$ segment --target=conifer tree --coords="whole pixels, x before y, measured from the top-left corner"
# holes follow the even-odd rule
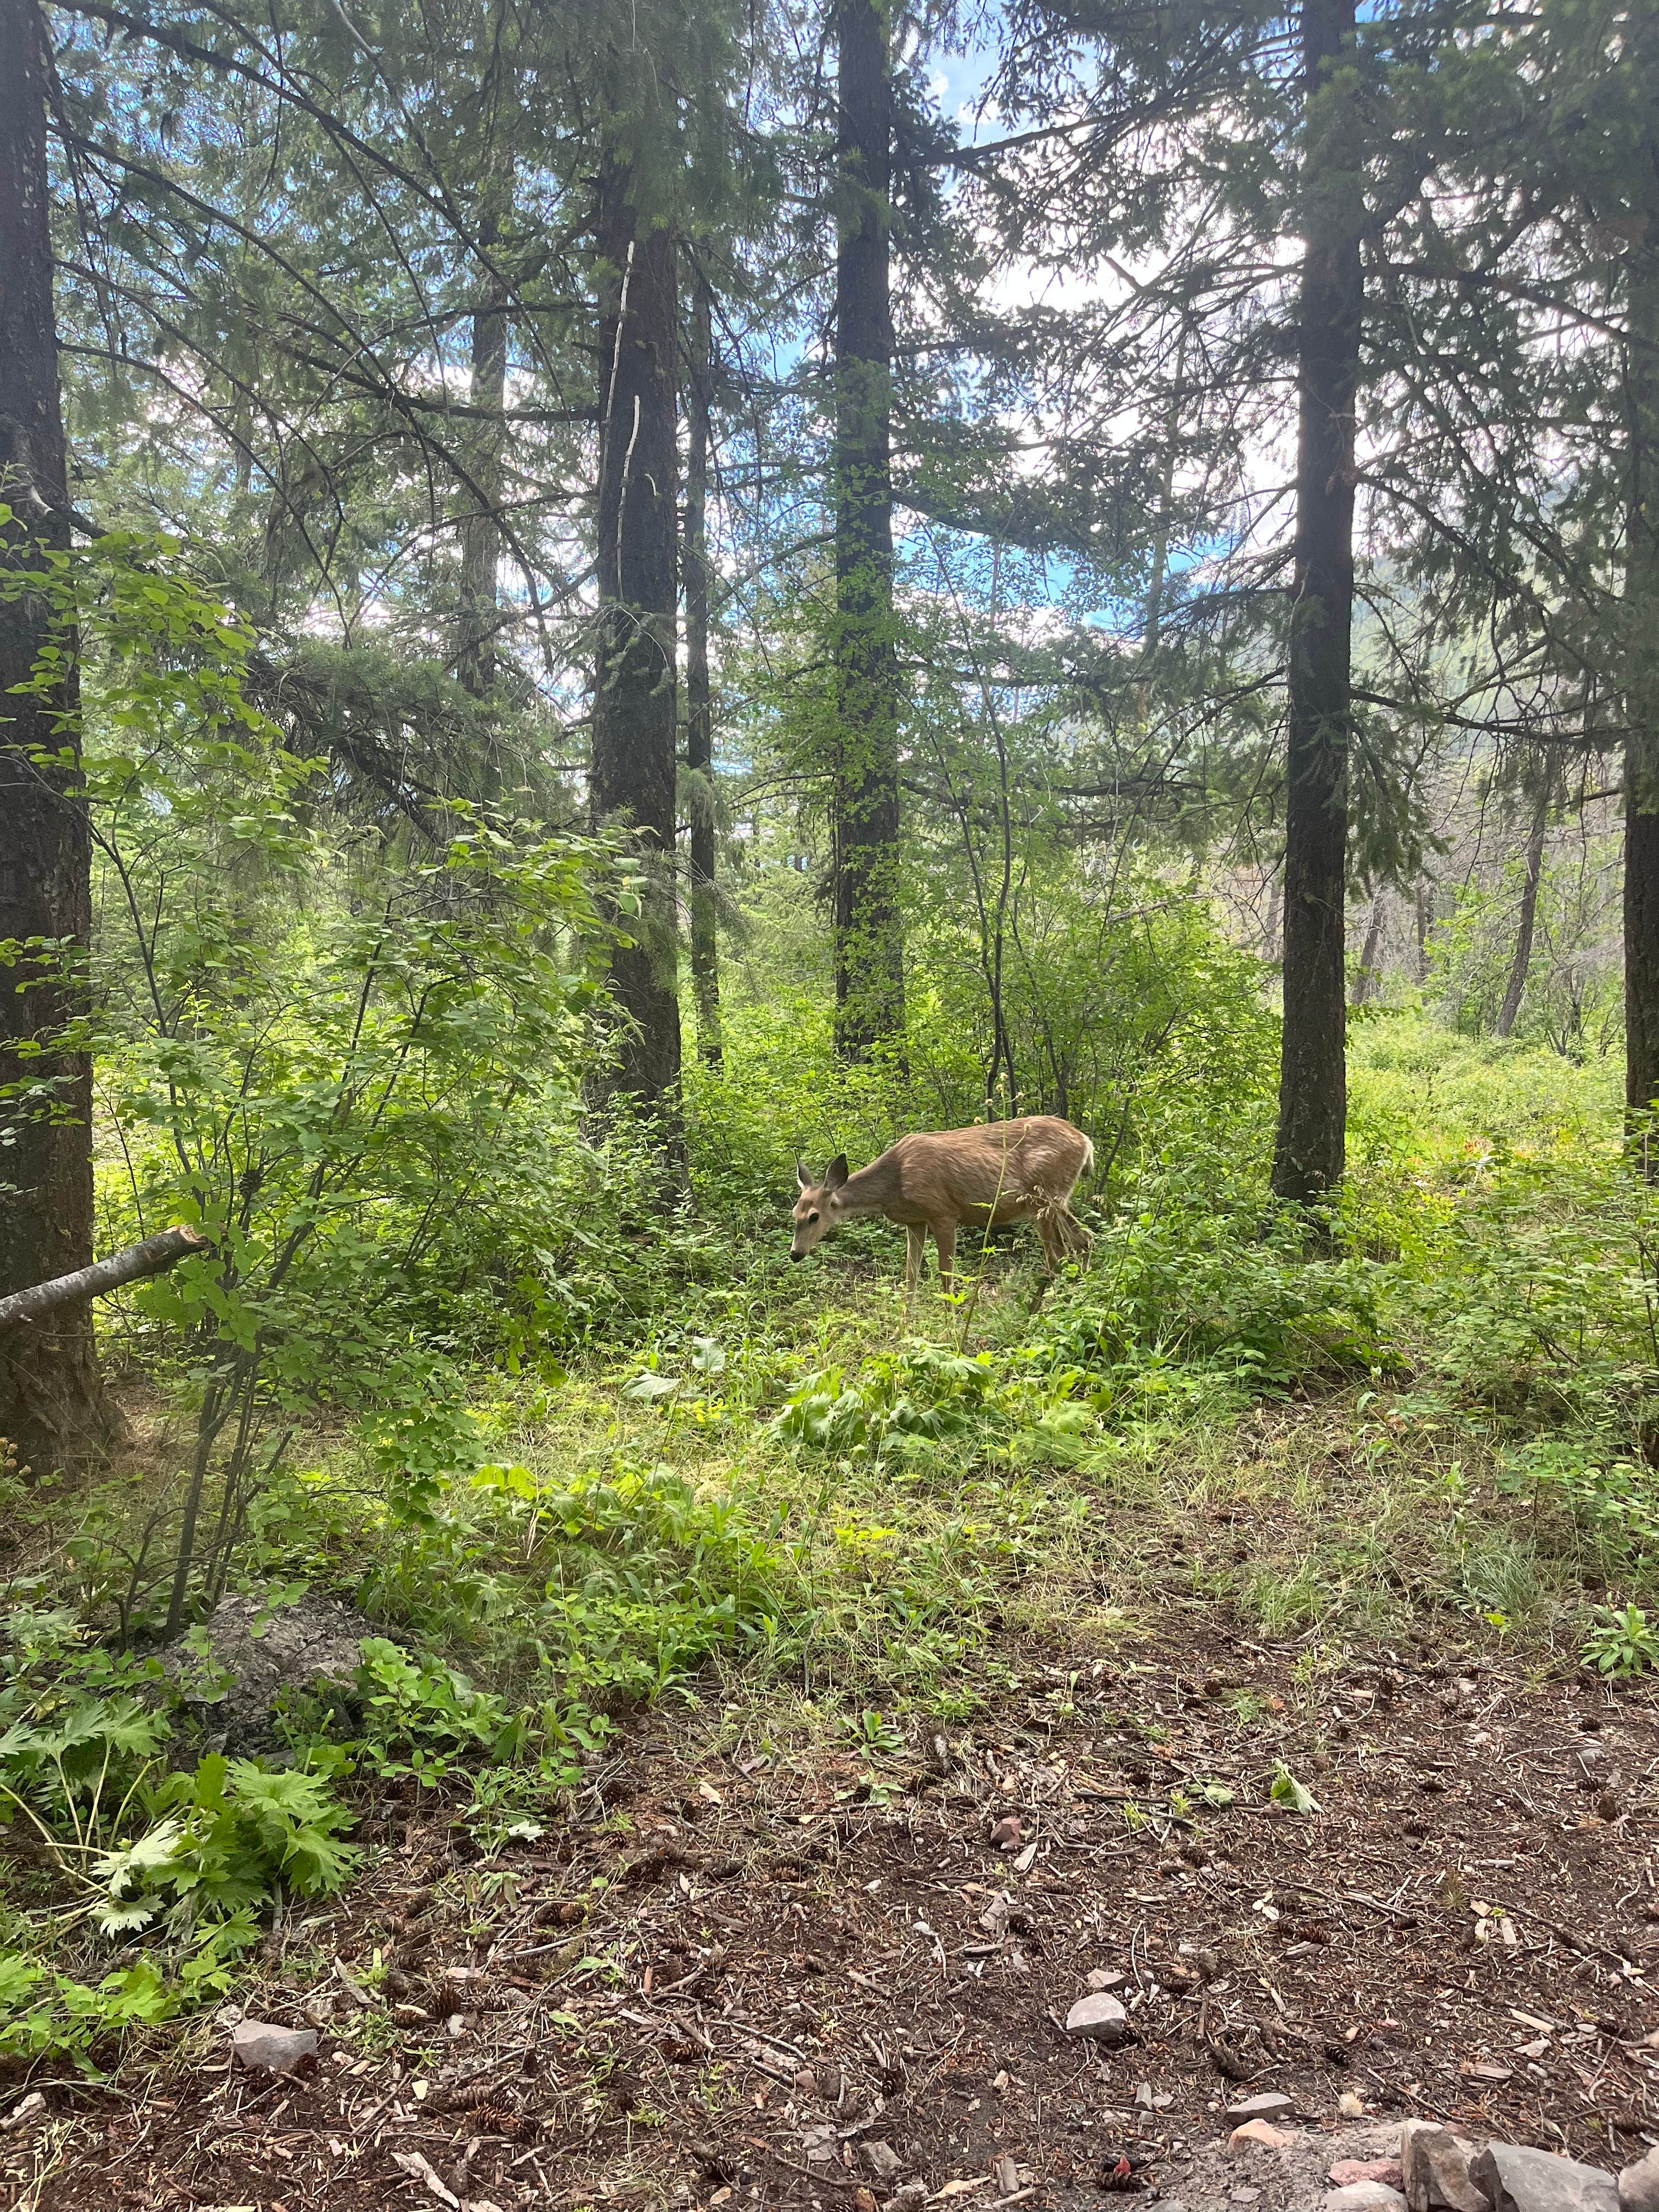
[[[87,1267],[93,1256],[93,1146],[90,1056],[62,1036],[84,1009],[81,973],[91,939],[90,835],[78,793],[77,702],[72,666],[46,690],[28,689],[49,632],[44,600],[12,588],[0,594],[0,1296]],[[14,579],[70,546],[70,518],[48,216],[47,45],[38,0],[0,0],[0,498],[11,514],[0,530],[0,561]],[[107,1443],[117,1424],[99,1376],[90,1310],[85,1304],[58,1309],[46,1323],[0,1329],[0,1431],[37,1472],[83,1457]]]
[[[894,626],[891,453],[892,325],[890,299],[892,64],[886,0],[837,0],[836,23],[838,56],[835,334],[836,728],[833,739],[832,812],[836,1047],[846,1058],[862,1059],[878,1044],[902,1040],[904,1025],[903,936],[899,891],[899,667]]]

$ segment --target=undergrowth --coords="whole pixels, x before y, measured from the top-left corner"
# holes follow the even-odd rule
[[[781,1205],[769,1232],[722,1229],[738,1260],[678,1272],[676,1292],[585,1349],[526,1326],[505,1365],[473,1370],[471,1395],[302,1440],[251,1503],[237,1579],[275,1610],[317,1589],[351,1600],[376,1626],[348,1688],[289,1693],[261,1757],[228,1759],[206,1747],[154,1653],[161,1614],[131,1569],[159,1492],[153,1474],[75,1492],[10,1478],[7,1500],[22,1539],[5,1628],[0,1800],[13,1836],[0,1966],[0,2054],[65,2053],[92,2067],[116,2033],[226,1990],[276,1897],[328,1895],[352,1875],[357,1813],[386,1787],[440,1791],[481,1853],[542,1833],[630,1711],[668,1693],[875,1741],[968,1716],[996,1692],[1009,1635],[1088,1655],[1133,1638],[1154,1608],[1219,1609],[1316,1656],[1356,1637],[1455,1628],[1629,1673],[1659,1659],[1650,1618],[1659,1544],[1654,1200],[1623,1166],[1597,1071],[1537,1081],[1515,1055],[1458,1043],[1412,1113],[1404,1096],[1434,1039],[1412,1018],[1369,1024],[1355,1056],[1353,1171],[1322,1239],[1272,1213],[1249,1143],[1187,1122],[1119,1173],[1087,1267],[1047,1287],[1006,1237],[960,1249],[957,1295],[902,1297],[897,1237],[863,1229],[791,1271]]]

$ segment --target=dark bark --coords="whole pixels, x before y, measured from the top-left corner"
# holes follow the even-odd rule
[[[904,1027],[903,940],[899,897],[899,666],[894,624],[890,440],[892,337],[890,293],[891,74],[889,23],[878,0],[840,0],[836,19],[838,45],[836,317],[836,514],[837,723],[834,742],[833,806],[836,1048],[845,1058],[862,1059],[879,1042],[902,1041]]]
[[[495,689],[500,620],[499,573],[502,546],[500,516],[502,489],[509,321],[506,289],[500,280],[491,278],[471,319],[471,405],[477,410],[466,442],[471,506],[461,528],[460,614],[456,667],[459,680],[473,696],[483,697]],[[485,248],[494,248],[499,240],[499,222],[492,213],[480,221],[480,240]],[[494,776],[489,776],[486,795],[493,795]]]
[[[0,1299],[0,1326],[33,1321],[46,1313],[102,1295],[170,1268],[183,1259],[210,1249],[209,1239],[189,1226],[177,1226],[162,1231],[70,1274],[22,1289]]]
[[[1363,300],[1359,236],[1363,216],[1358,120],[1350,101],[1325,81],[1353,33],[1356,0],[1305,0],[1301,33],[1309,106],[1302,181],[1304,256],[1298,345],[1299,411],[1293,585],[1289,635],[1289,717],[1285,887],[1284,1022],[1279,1123],[1273,1174],[1274,1194],[1296,1205],[1316,1203],[1341,1179],[1346,1127],[1346,866],[1348,751],[1352,710],[1351,655],[1355,411]]]
[[[1425,878],[1419,882],[1414,900],[1417,963],[1417,981],[1420,986],[1427,981],[1430,967],[1428,941],[1434,918],[1434,884]]]
[[[1659,1149],[1653,1142],[1648,1117],[1659,1100],[1659,191],[1654,191],[1646,237],[1632,253],[1626,374],[1628,457],[1627,545],[1625,589],[1626,714],[1624,917],[1626,1031],[1626,1104],[1634,1121],[1632,1136],[1644,1173],[1659,1177]]]
[[[90,1058],[54,1042],[82,1008],[81,977],[91,931],[88,821],[79,797],[74,678],[44,696],[15,695],[31,678],[51,623],[50,610],[37,599],[0,601],[0,1297],[76,1271],[93,1258],[93,1182]],[[0,0],[0,495],[16,518],[0,535],[6,566],[27,569],[70,544],[66,451],[61,416],[48,212],[46,37],[37,0]],[[33,1468],[76,1463],[96,1454],[119,1426],[99,1377],[89,1304],[83,1298],[58,1309],[49,1328],[9,1333],[0,1347],[0,1431]],[[37,751],[71,757],[37,766]]]
[[[1530,968],[1542,862],[1551,805],[1551,780],[1547,775],[1539,793],[1525,854],[1525,872],[1515,950],[1504,996],[1495,1025],[1497,1036],[1504,1039],[1510,1037],[1519,1012]]]
[[[687,654],[686,764],[689,772],[690,965],[697,1020],[698,1052],[705,1061],[717,1066],[722,1059],[715,887],[717,828],[713,777],[713,708],[708,653],[709,601],[707,509],[712,394],[712,311],[707,286],[699,280],[693,297],[688,386],[688,447],[685,509],[684,593]]]
[[[681,1045],[676,969],[678,941],[673,874],[677,825],[676,545],[678,520],[677,253],[672,232],[635,208],[630,168],[607,157],[600,174],[599,246],[606,272],[600,324],[601,407],[598,539],[599,639],[593,702],[591,798],[594,824],[629,823],[647,876],[643,912],[623,923],[632,941],[613,951],[610,988],[623,1018],[608,1090],[629,1093],[649,1110],[677,1114]]]

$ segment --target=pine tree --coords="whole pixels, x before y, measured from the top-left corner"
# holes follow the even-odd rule
[[[1360,237],[1365,213],[1361,168],[1363,138],[1341,79],[1352,70],[1355,0],[1304,0],[1300,27],[1307,106],[1301,185],[1304,243],[1297,354],[1298,407],[1295,541],[1288,646],[1288,723],[1284,892],[1284,1021],[1279,1122],[1272,1183],[1277,1196],[1299,1205],[1318,1200],[1341,1179],[1346,1133],[1346,920],[1348,758],[1351,733],[1355,427],[1363,302]]]
[[[894,627],[891,437],[892,330],[890,286],[892,101],[890,29],[884,0],[838,0],[836,18],[838,57],[835,339],[836,658],[838,675],[832,799],[836,1048],[845,1058],[863,1059],[878,1044],[902,1039],[904,1025],[903,942],[899,880],[899,669]]]
[[[38,598],[9,591],[0,596],[0,1295],[86,1267],[93,1257],[93,1153],[90,1056],[60,1039],[85,1008],[79,973],[91,939],[90,837],[78,786],[77,698],[72,672],[44,691],[27,690],[48,632],[48,611]],[[0,559],[15,577],[69,547],[70,530],[66,451],[60,406],[47,167],[47,45],[38,0],[0,0],[0,494],[12,517],[0,530]],[[89,1309],[58,1309],[47,1324],[0,1330],[0,1431],[37,1471],[82,1458],[108,1443],[118,1425],[100,1378]]]
[[[677,242],[666,218],[637,204],[635,164],[607,149],[600,173],[598,235],[604,288],[599,323],[600,403],[598,503],[599,631],[594,678],[590,790],[595,824],[627,823],[647,870],[642,911],[612,957],[611,986],[623,1018],[613,1084],[649,1109],[676,1112],[682,1050],[676,975],[677,683],[678,373],[679,335]]]
[[[698,272],[694,283],[690,319],[686,410],[688,422],[684,576],[686,636],[686,765],[688,769],[690,951],[700,1056],[714,1066],[722,1060],[715,881],[718,828],[713,778],[714,722],[709,656],[710,574],[708,535],[708,507],[713,377],[712,305],[706,279]]]

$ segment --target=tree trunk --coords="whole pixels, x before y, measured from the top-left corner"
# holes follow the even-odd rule
[[[1299,409],[1293,587],[1289,633],[1289,724],[1285,885],[1284,1019],[1279,1112],[1272,1185],[1279,1198],[1303,1206],[1320,1200],[1342,1175],[1346,1127],[1346,770],[1351,720],[1351,644],[1355,411],[1363,304],[1359,232],[1363,218],[1358,123],[1350,100],[1324,82],[1353,35],[1356,0],[1304,0],[1302,36],[1309,108],[1302,179],[1304,249],[1298,361]]]
[[[1419,986],[1427,982],[1430,969],[1428,940],[1434,917],[1434,886],[1431,880],[1425,878],[1419,881],[1414,899],[1417,964],[1417,981]]]
[[[1377,973],[1376,963],[1384,917],[1384,894],[1379,890],[1373,897],[1359,961],[1353,997],[1355,1004],[1365,1004],[1380,994],[1380,977]]]
[[[499,279],[486,278],[486,295],[471,317],[471,406],[483,412],[468,416],[468,433],[463,443],[471,483],[465,492],[467,509],[461,530],[460,618],[456,665],[459,681],[477,698],[491,693],[496,678],[499,625],[499,573],[502,542],[499,519],[502,493],[509,319],[505,289]],[[497,217],[491,212],[480,220],[480,240],[488,250],[496,246],[501,231]],[[486,795],[493,796],[498,777],[486,776]]]
[[[1659,204],[1650,206],[1647,234],[1632,252],[1626,376],[1629,467],[1625,592],[1626,717],[1624,915],[1626,1030],[1626,1104],[1632,1121],[1632,1147],[1650,1179],[1659,1176],[1659,1147],[1654,1144],[1649,1118],[1659,1097]]]
[[[0,1297],[76,1271],[93,1259],[93,1180],[90,1057],[57,1048],[53,1039],[84,1009],[81,970],[91,937],[90,837],[78,787],[76,726],[74,676],[41,696],[15,696],[31,677],[51,623],[47,607],[30,599],[0,602]],[[14,568],[38,568],[44,552],[70,544],[66,451],[60,409],[48,209],[46,42],[38,0],[0,0],[0,495],[17,519],[0,534],[0,559]],[[37,1472],[92,1457],[120,1426],[99,1377],[89,1304],[83,1298],[58,1309],[48,1328],[9,1331],[0,1346],[0,1431]],[[37,750],[58,756],[49,768],[35,764]],[[46,941],[49,951],[27,951],[28,940]]]
[[[691,318],[684,568],[687,708],[686,763],[689,774],[690,963],[697,1020],[699,1056],[710,1065],[718,1065],[722,1058],[715,897],[716,822],[713,775],[713,709],[708,655],[709,578],[707,536],[707,504],[712,392],[712,309],[708,287],[700,278],[696,286]]]
[[[605,1088],[629,1093],[650,1110],[677,1114],[681,1046],[677,981],[678,936],[673,875],[677,827],[676,540],[678,515],[677,252],[672,231],[643,217],[631,197],[634,178],[628,166],[606,157],[600,179],[599,246],[606,273],[600,324],[601,405],[598,544],[599,642],[593,701],[590,795],[595,826],[622,820],[630,823],[647,876],[642,913],[624,924],[634,942],[617,947],[611,960],[611,990],[623,1018],[616,1065]]]
[[[1525,873],[1514,957],[1504,1000],[1496,1022],[1496,1035],[1503,1040],[1510,1037],[1518,1015],[1530,967],[1543,856],[1550,811],[1553,775],[1547,769],[1544,783],[1540,789],[1525,854]]]
[[[839,72],[836,209],[835,453],[837,707],[833,795],[836,1048],[847,1059],[865,1059],[879,1042],[902,1041],[904,1027],[903,940],[899,898],[898,665],[894,623],[890,433],[892,339],[890,295],[891,81],[888,21],[878,0],[840,0],[836,18]]]

